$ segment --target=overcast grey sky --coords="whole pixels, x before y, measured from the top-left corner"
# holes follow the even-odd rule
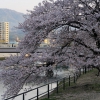
[[[0,0],[0,8],[5,8],[13,10],[24,13],[27,13],[26,9],[27,10],[33,10],[34,6],[38,5],[38,3],[44,1],[42,0]]]

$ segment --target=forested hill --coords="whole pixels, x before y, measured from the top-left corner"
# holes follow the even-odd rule
[[[10,41],[15,41],[15,39],[18,35],[19,38],[23,38],[25,34],[26,33],[24,33],[20,30],[17,29],[13,26],[18,26],[18,23],[20,23],[24,21],[24,17],[23,16],[24,14],[13,10],[7,9],[1,9],[0,7],[0,22],[9,22],[10,28]]]

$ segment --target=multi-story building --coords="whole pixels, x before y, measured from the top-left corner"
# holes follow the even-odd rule
[[[9,43],[9,22],[0,22],[0,43]]]

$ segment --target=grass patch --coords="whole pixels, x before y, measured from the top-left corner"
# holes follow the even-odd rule
[[[50,98],[52,99],[46,98],[40,100],[56,100],[58,99]]]
[[[0,60],[5,60],[5,57],[0,57]]]
[[[66,82],[65,86],[65,90],[63,90],[63,87],[60,87],[57,95],[56,90],[52,92],[51,96],[50,94],[50,99],[46,99],[46,98],[40,100],[91,100],[91,98],[95,98],[92,100],[96,100],[97,96],[98,98],[98,93],[100,97],[100,76],[97,77],[96,75],[98,71],[97,69],[93,69],[93,70],[86,73],[87,74],[82,74],[78,79],[75,84],[73,81],[73,78],[70,84],[70,87],[68,82]],[[63,84],[62,83],[61,81],[59,85]]]

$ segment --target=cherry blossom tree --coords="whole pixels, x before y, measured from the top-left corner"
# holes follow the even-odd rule
[[[100,1],[98,0],[59,0],[55,1],[52,0],[48,1],[44,1],[36,6],[33,11],[28,11],[28,14],[24,16],[26,20],[17,27],[27,33],[25,37],[19,44],[18,48],[16,48],[20,50],[20,56],[12,56],[1,62],[1,66],[2,70],[0,76],[4,83],[7,88],[7,92],[5,93],[4,97],[8,97],[14,95],[16,95],[22,88],[24,84],[30,81],[33,82],[37,82],[42,80],[44,79],[37,78],[40,74],[47,70],[53,70],[53,66],[60,66],[67,65],[72,66],[78,69],[84,66],[89,67],[87,66],[92,66],[98,69],[99,73],[100,71],[100,66],[99,68],[100,62],[100,31],[99,33],[100,25]],[[39,49],[41,43],[47,38],[49,38],[50,42],[49,46],[45,48]],[[41,62],[46,62],[46,64],[42,64],[41,67],[36,67],[38,66],[34,63],[38,61]],[[38,54],[40,53],[41,55]]]

